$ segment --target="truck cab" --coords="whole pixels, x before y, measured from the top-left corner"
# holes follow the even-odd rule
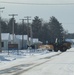
[[[54,44],[54,50],[56,53],[59,49],[61,52],[65,52],[66,50],[71,48],[71,42],[70,42],[63,40],[57,40]]]

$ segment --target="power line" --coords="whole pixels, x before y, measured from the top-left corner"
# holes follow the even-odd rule
[[[0,3],[4,3],[11,4],[17,4],[30,5],[74,5],[74,3],[28,3],[16,2],[10,2],[0,1]]]

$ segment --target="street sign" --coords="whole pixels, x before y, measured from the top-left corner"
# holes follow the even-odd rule
[[[8,44],[8,49],[11,50],[18,50],[18,44]]]

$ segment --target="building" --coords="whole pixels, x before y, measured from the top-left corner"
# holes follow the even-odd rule
[[[9,40],[8,42],[9,38],[9,33],[3,33],[1,34],[2,46],[2,50],[8,50],[8,46]]]
[[[1,39],[2,39],[2,50],[8,50],[9,49],[9,45],[8,44],[17,44],[18,45],[18,49],[20,50],[20,49],[27,49],[27,35],[23,35],[23,37],[22,37],[22,35],[16,35],[14,34],[14,40],[13,40],[13,35],[8,33],[1,33]],[[34,38],[32,39],[33,41],[32,42],[33,45],[35,45],[35,48],[38,48],[39,45],[43,43],[39,41],[38,38]],[[29,42],[31,42],[31,39],[29,38]],[[22,39],[23,38],[23,39]]]
[[[23,39],[22,40],[22,35],[16,35],[18,45],[19,49],[27,49],[27,35],[23,35]]]
[[[35,49],[39,48],[40,44],[41,46],[42,44],[41,40],[40,42],[38,38],[33,38],[32,41],[32,43],[35,47]],[[31,43],[31,39],[29,37],[29,39]]]

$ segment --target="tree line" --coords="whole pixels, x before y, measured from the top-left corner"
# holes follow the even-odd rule
[[[16,23],[16,22],[12,17],[9,21],[1,20],[1,32],[4,33],[8,33],[12,34],[12,33],[13,19],[14,21],[14,32],[17,36],[17,34],[22,35],[22,34],[27,35],[28,32],[29,34],[30,37],[30,25],[32,27],[32,34],[33,38],[37,38],[45,44],[46,42],[51,43],[49,42],[54,42],[56,38],[60,39],[67,38],[67,36],[70,38],[71,35],[70,34],[68,35],[68,34],[64,29],[62,25],[63,24],[59,22],[54,16],[50,17],[50,18],[49,22],[45,22],[40,18],[37,16],[36,15],[32,21],[32,23],[28,23],[30,24],[28,26],[27,23],[22,24],[24,23]]]

